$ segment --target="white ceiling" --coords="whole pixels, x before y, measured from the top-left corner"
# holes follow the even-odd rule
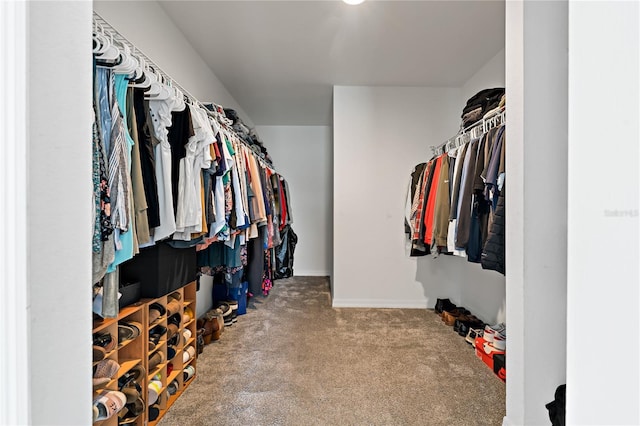
[[[460,87],[480,68],[504,47],[505,20],[504,1],[368,1],[358,6],[349,6],[340,1],[171,1],[161,2],[162,7],[233,96],[257,125],[329,125],[331,121],[332,85],[411,86]]]

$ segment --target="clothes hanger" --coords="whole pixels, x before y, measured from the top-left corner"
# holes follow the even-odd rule
[[[108,38],[104,35],[104,31],[101,26],[98,25],[97,22],[94,22],[93,41],[94,42],[93,53],[95,55],[99,55],[103,53],[108,47]]]
[[[132,87],[146,89],[150,88],[152,82],[150,76],[151,72],[149,69],[148,65],[144,59],[145,58],[140,58],[140,66],[142,74],[143,80],[141,81],[136,80],[132,83],[130,83],[131,88]]]
[[[172,111],[177,112],[184,111],[187,106],[187,104],[181,91],[180,91],[172,84],[172,80],[169,78],[167,88],[169,92],[169,97],[173,101],[171,109]]]
[[[114,45],[113,40],[113,35],[110,35],[109,39],[105,38],[107,42],[107,48],[100,53],[96,55],[96,59],[100,61],[103,64],[108,66],[117,64],[121,56],[119,49]]]
[[[164,100],[172,98],[172,90],[167,84],[165,77],[162,73],[158,73],[158,80],[156,83],[152,83],[151,91],[146,94],[149,99],[160,100]]]
[[[120,41],[121,48],[120,49],[120,55],[121,59],[120,63],[113,67],[113,71],[120,74],[125,74],[129,76],[135,75],[135,72],[139,65],[138,61],[132,56],[128,45]]]
[[[152,99],[159,95],[161,91],[161,86],[159,82],[159,78],[155,71],[151,66],[146,74],[148,76],[150,84],[149,85],[149,90],[145,94],[145,99]]]
[[[137,57],[136,52],[135,46],[134,45],[132,55],[136,61],[137,65],[135,70],[131,79],[131,81],[139,82],[143,81],[144,75],[144,73],[142,63],[143,59]]]

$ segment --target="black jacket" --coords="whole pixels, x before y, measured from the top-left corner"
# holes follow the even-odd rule
[[[498,201],[494,215],[494,219],[486,242],[481,257],[481,264],[483,269],[494,270],[505,275],[505,187],[504,185],[499,196]]]

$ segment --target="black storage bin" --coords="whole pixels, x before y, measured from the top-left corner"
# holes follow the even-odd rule
[[[123,284],[119,287],[119,291],[121,295],[119,299],[119,308],[121,309],[134,303],[138,302],[141,298],[141,287],[140,282],[135,282],[131,283],[127,283]]]
[[[196,248],[174,248],[167,244],[161,242],[151,247],[140,249],[140,253],[128,261],[120,265],[120,282],[140,282],[141,292],[141,298],[156,298],[166,295],[195,280],[197,271],[196,262]]]

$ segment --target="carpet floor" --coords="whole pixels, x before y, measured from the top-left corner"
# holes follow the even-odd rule
[[[472,348],[431,310],[407,309],[331,309],[328,279],[319,277],[296,277],[277,281],[268,298],[254,297],[246,313],[233,326],[226,328],[220,340],[207,345],[197,361],[197,377],[160,422],[161,426],[190,425],[500,425],[505,414],[505,385],[476,357]]]

